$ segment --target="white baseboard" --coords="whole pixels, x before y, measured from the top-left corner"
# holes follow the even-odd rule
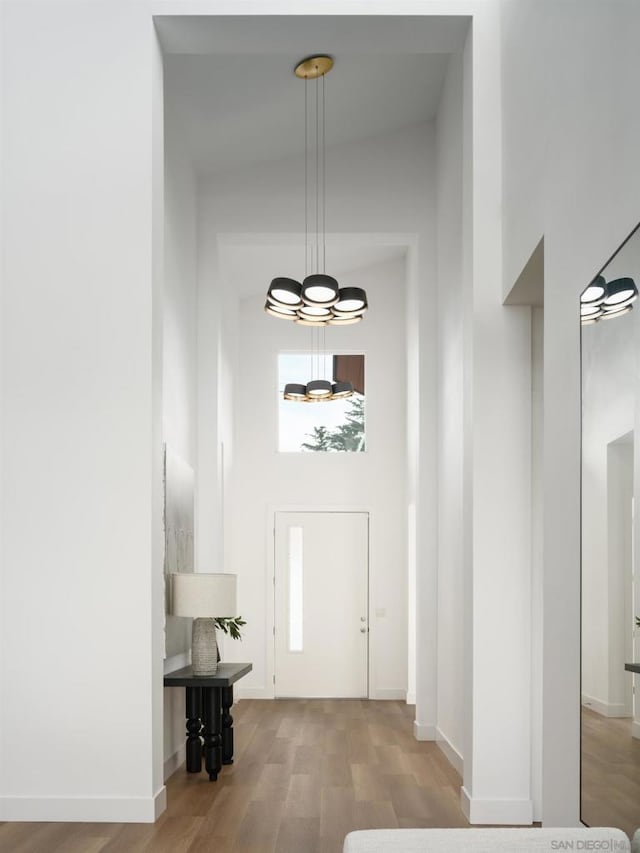
[[[164,765],[164,774],[163,778],[165,782],[180,766],[185,761],[186,755],[186,743],[183,743],[174,754],[165,760]]]
[[[147,798],[87,797],[34,797],[4,796],[0,797],[0,821],[39,822],[79,822],[154,823],[166,808],[166,789],[164,785],[155,796]]]
[[[234,693],[234,701],[239,701],[242,699],[273,700],[275,697],[273,689],[254,687],[248,687],[236,686]],[[371,692],[368,698],[372,700],[399,700],[404,701],[406,697],[406,690],[399,688],[377,688]]]
[[[624,704],[615,704],[607,703],[594,697],[582,694],[582,705],[605,717],[618,718],[630,717],[631,715]]]
[[[484,825],[527,826],[533,823],[533,805],[531,800],[499,799],[487,799],[483,800],[470,797],[464,785],[461,789],[460,799],[462,811],[471,825]]]
[[[639,739],[640,739],[640,722],[633,720],[632,723],[632,737]]]
[[[464,761],[462,756],[458,750],[453,745],[443,732],[438,728],[436,728],[436,741],[438,746],[444,754],[450,763],[462,777],[464,774]]]
[[[416,703],[416,696],[415,692],[407,692],[406,697],[406,704],[411,705],[415,705]]]
[[[369,698],[373,700],[406,700],[406,690],[399,688],[376,688],[370,692]]]
[[[414,721],[413,728],[414,738],[419,741],[436,741],[436,732],[437,730],[435,725],[424,724],[420,724]]]

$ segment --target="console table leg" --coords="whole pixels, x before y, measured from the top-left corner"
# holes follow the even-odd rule
[[[201,723],[202,711],[201,688],[197,687],[186,687],[186,715],[187,719],[186,764],[187,771],[192,773],[201,772],[202,763],[201,758],[202,753],[200,736],[202,724]]]
[[[222,765],[229,765],[233,763],[234,744],[233,727],[233,718],[230,713],[230,709],[233,704],[233,686],[221,688],[222,722]]]
[[[210,687],[202,688],[204,705],[204,740],[205,766],[211,780],[216,780],[222,765],[220,695],[220,688]]]

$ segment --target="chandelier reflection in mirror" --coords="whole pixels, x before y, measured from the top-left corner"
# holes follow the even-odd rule
[[[283,399],[296,402],[326,402],[331,400],[344,399],[353,395],[354,389],[351,381],[340,381],[336,377],[330,378],[327,374],[327,363],[326,348],[324,342],[324,331],[311,329],[312,347],[309,354],[309,374],[321,377],[312,380],[305,384],[299,383],[287,383],[284,388]],[[320,334],[322,334],[322,347],[320,343]],[[335,372],[335,357],[333,361]]]
[[[333,66],[333,58],[320,54],[301,61],[295,68],[294,74],[304,81],[305,193],[305,277],[301,283],[292,278],[279,276],[273,279],[268,289],[265,310],[269,315],[314,327],[351,325],[360,322],[368,307],[367,295],[364,289],[357,287],[340,287],[336,279],[326,273],[326,157],[325,110],[325,76]],[[309,88],[311,80],[315,81],[310,98]],[[311,146],[314,157],[309,156]],[[310,235],[310,222],[314,229]]]
[[[629,277],[622,277],[607,282],[603,276],[599,274],[589,285],[581,295],[580,301],[581,325],[590,325],[604,319],[611,319],[626,314],[633,309],[633,302],[637,299],[638,291],[633,279]]]

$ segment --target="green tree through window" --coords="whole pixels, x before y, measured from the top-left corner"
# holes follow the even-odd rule
[[[347,401],[349,408],[345,415],[347,421],[331,431],[324,426],[314,427],[312,433],[307,435],[310,441],[302,443],[301,449],[305,451],[334,451],[341,452],[348,451],[363,452],[365,448],[365,423],[364,396],[357,395]],[[330,403],[312,405],[331,405]]]

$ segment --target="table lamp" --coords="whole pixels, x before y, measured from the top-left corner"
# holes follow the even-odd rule
[[[199,573],[172,573],[171,578],[171,613],[178,617],[193,617],[192,632],[192,666],[194,676],[209,676],[217,673],[218,663],[218,652],[214,619],[218,617],[232,617],[237,615],[236,598],[237,576],[233,574],[219,573]]]

